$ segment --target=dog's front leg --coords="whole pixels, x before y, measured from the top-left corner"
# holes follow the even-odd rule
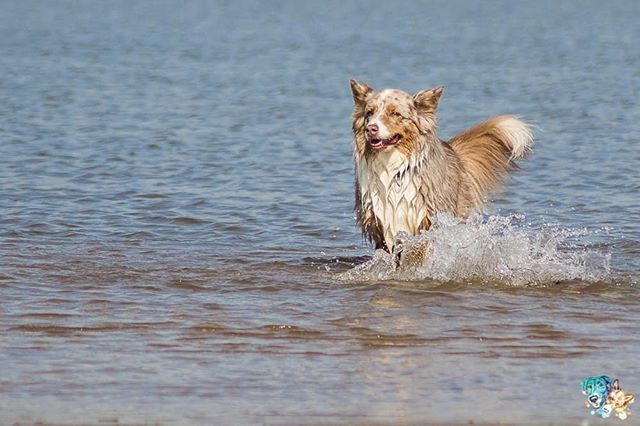
[[[423,265],[427,258],[430,250],[430,245],[428,241],[424,241],[414,242],[406,247],[403,237],[397,239],[394,245],[393,250],[394,260],[395,258],[396,269],[401,267],[404,269],[414,269]]]

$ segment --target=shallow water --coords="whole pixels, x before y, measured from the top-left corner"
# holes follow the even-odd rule
[[[287,2],[275,6],[261,2],[50,2],[6,1],[0,15],[0,401],[0,422],[208,424],[212,423],[503,422],[578,422],[591,419],[578,383],[590,374],[620,377],[624,390],[640,392],[640,304],[636,295],[640,274],[640,5],[636,2],[437,2],[433,3]],[[536,150],[484,214],[463,225],[443,216],[437,228],[418,238],[432,242],[430,261],[416,269],[393,267],[393,259],[364,245],[353,216],[349,77],[374,85],[415,91],[440,84],[447,88],[440,107],[440,130],[444,138],[492,114],[517,113],[536,125]]]

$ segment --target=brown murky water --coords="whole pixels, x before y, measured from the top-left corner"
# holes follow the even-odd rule
[[[578,383],[591,374],[619,377],[627,391],[640,391],[640,303],[636,295],[640,274],[640,78],[639,11],[637,2],[564,4],[450,3],[284,3],[275,8],[262,3],[186,2],[35,3],[4,1],[0,35],[0,423],[129,424],[467,423],[577,423],[596,420],[584,406]],[[448,87],[440,112],[444,136],[493,114],[517,112],[538,125],[536,151],[504,191],[495,197],[492,211],[463,225],[442,217],[440,227],[425,235],[434,245],[433,255],[419,270],[395,270],[392,259],[365,246],[353,222],[349,80],[355,76],[374,85],[416,90],[441,83]]]

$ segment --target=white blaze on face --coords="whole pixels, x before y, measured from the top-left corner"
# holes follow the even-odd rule
[[[390,131],[384,122],[384,117],[386,114],[386,109],[387,103],[392,101],[393,91],[389,90],[383,90],[379,95],[378,107],[375,113],[369,120],[368,124],[376,124],[378,127],[378,134],[377,138],[382,139],[388,139],[394,136]]]
[[[393,136],[392,135],[387,127],[383,122],[382,117],[385,111],[384,103],[377,111],[375,115],[370,119],[368,124],[374,124],[378,126],[378,133],[377,138],[382,139],[387,139]]]

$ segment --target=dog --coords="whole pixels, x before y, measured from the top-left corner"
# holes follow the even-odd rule
[[[614,411],[616,416],[622,420],[626,419],[631,414],[630,407],[635,401],[635,395],[625,393],[621,388],[619,384],[619,380],[615,379],[607,396],[604,406],[608,412]]]
[[[401,90],[389,89],[376,91],[366,84],[350,80],[354,103],[352,130],[354,139],[355,184],[355,208],[356,218],[364,237],[378,249],[399,253],[395,238],[400,231],[412,236],[432,227],[437,213],[444,212],[463,219],[484,206],[488,194],[502,183],[508,172],[517,169],[516,162],[530,152],[533,144],[533,135],[529,125],[512,115],[495,116],[458,134],[446,142],[438,138],[436,112],[444,88],[440,86],[411,95]],[[424,257],[426,252],[417,256]]]

